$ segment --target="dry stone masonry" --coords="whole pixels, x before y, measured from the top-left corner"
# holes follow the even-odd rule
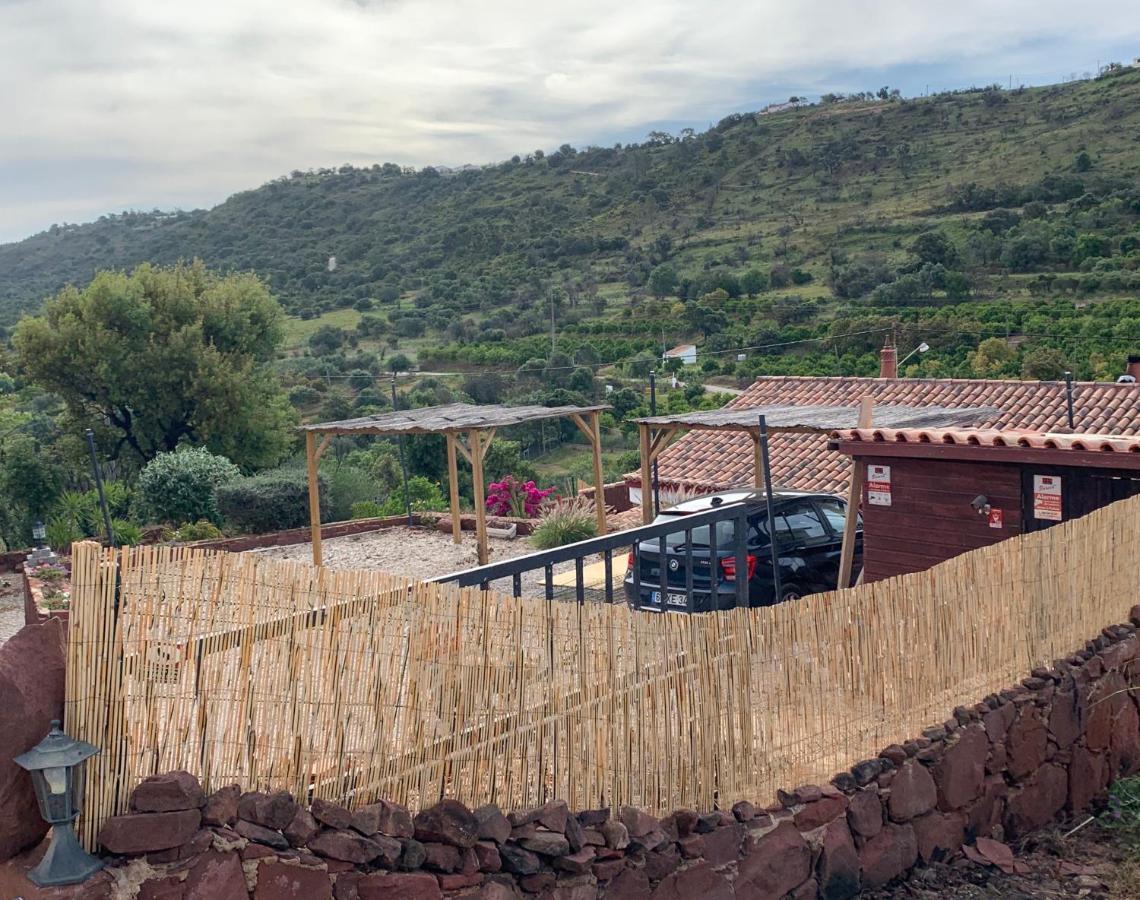
[[[630,807],[571,812],[561,800],[506,815],[494,805],[471,809],[450,798],[414,815],[398,804],[383,801],[352,810],[318,798],[306,809],[287,793],[242,792],[235,784],[205,795],[193,775],[179,771],[145,779],[133,792],[130,812],[106,821],[99,838],[106,852],[120,858],[85,887],[84,897],[116,897],[117,885],[141,881],[139,900],[438,900],[459,896],[479,900],[810,900],[842,900],[906,875],[913,867],[952,856],[978,838],[1012,839],[1086,807],[1115,777],[1140,771],[1140,699],[1130,686],[1140,683],[1139,606],[1128,624],[1107,629],[1081,651],[972,706],[957,707],[952,718],[835,776],[830,783],[780,791],[777,802],[762,809],[744,800],[723,811],[678,810],[660,818]]]

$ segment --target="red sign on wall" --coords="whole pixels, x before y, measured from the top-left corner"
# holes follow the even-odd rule
[[[988,514],[988,523],[990,528],[1000,529],[1004,527],[1004,518],[1002,509],[991,508]]]

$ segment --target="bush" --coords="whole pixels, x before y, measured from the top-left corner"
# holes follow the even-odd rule
[[[136,546],[142,542],[142,531],[139,526],[131,522],[119,519],[112,519],[111,525],[114,533],[115,541],[117,546]]]
[[[597,536],[597,525],[593,501],[581,497],[574,500],[560,503],[551,507],[542,515],[531,536],[531,542],[539,549],[550,549]]]
[[[328,482],[329,521],[343,521],[352,517],[352,509],[355,504],[374,499],[377,495],[377,486],[375,480],[363,469],[342,464],[326,475]]]
[[[441,511],[449,508],[438,484],[422,476],[415,476],[408,480],[408,491],[413,511]],[[393,516],[405,514],[406,510],[403,489],[399,484],[379,507],[378,516]]]
[[[205,519],[216,522],[222,521],[215,495],[218,488],[240,477],[239,469],[225,457],[212,454],[204,448],[183,448],[171,453],[160,454],[143,468],[136,484],[136,489],[143,515],[156,521],[167,522],[184,522]]]
[[[58,515],[49,519],[45,526],[48,545],[55,551],[61,553],[69,552],[72,543],[83,539],[84,535],[71,518],[65,515]]]
[[[185,523],[169,534],[168,539],[172,541],[186,543],[203,540],[215,540],[223,537],[223,532],[215,525],[207,520],[203,519],[193,523]]]
[[[366,500],[352,504],[351,511],[351,519],[377,518],[384,516],[383,509],[380,503],[372,500]]]
[[[309,508],[307,476],[303,470],[287,469],[276,469],[232,481],[217,489],[217,506],[223,517],[237,530],[248,533],[258,533],[303,527],[309,523]],[[322,476],[318,481],[321,500],[321,519],[327,519],[329,510],[327,486]]]

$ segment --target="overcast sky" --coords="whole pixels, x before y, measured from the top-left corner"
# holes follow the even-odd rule
[[[19,239],[59,221],[81,222],[128,208],[202,207],[297,168],[390,161],[414,165],[494,162],[538,147],[637,140],[652,128],[705,127],[727,114],[802,93],[898,86],[907,94],[992,81],[1044,84],[1140,55],[1140,19],[1135,0],[1075,4],[1066,0],[655,0],[545,2],[411,0],[0,0],[0,241]]]

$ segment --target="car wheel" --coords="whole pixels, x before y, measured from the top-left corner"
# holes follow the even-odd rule
[[[797,586],[784,586],[781,591],[780,602],[785,602],[799,599],[804,595],[801,589]]]

